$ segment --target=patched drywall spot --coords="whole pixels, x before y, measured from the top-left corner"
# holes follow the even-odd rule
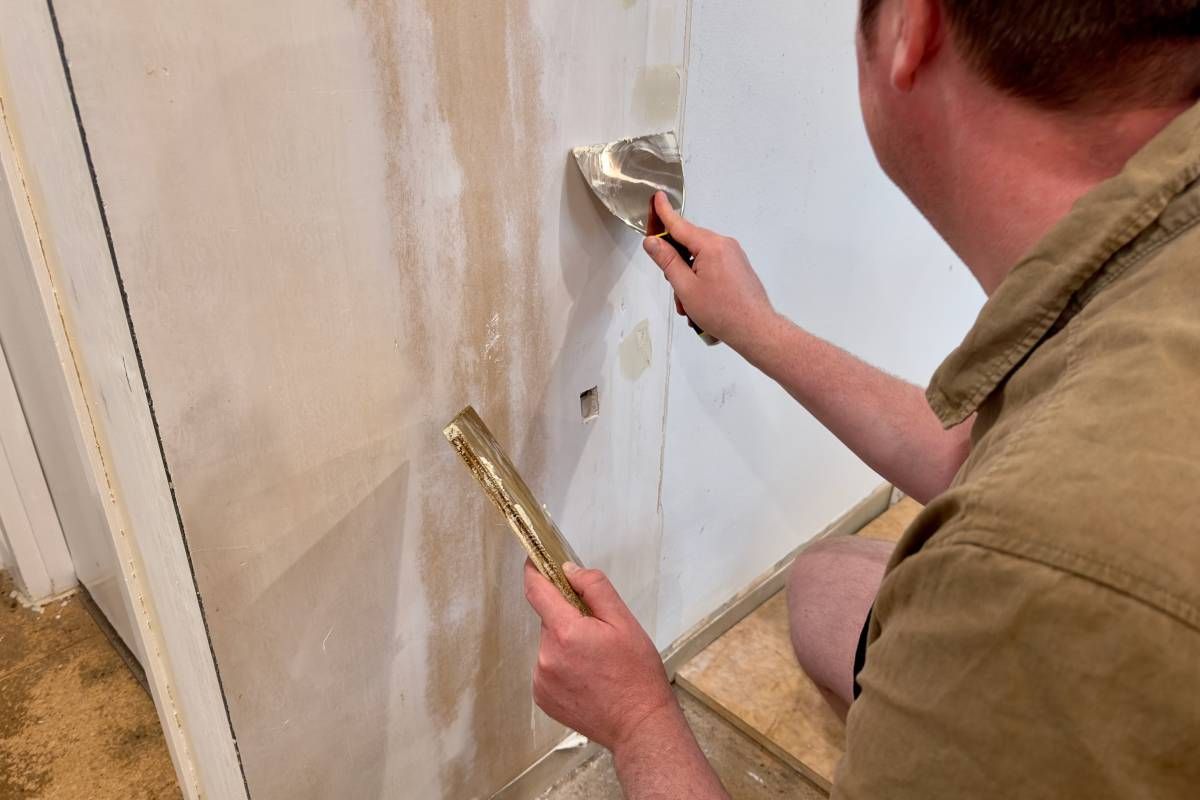
[[[643,67],[635,84],[633,94],[633,107],[636,115],[645,117],[652,126],[667,128],[674,126],[678,117],[681,83],[679,69],[675,64],[662,64]]]
[[[622,340],[618,352],[621,375],[630,380],[636,380],[651,367],[652,359],[652,345],[648,320],[643,320]]]

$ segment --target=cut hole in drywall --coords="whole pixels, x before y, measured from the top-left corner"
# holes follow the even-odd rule
[[[598,418],[600,411],[598,391],[598,387],[593,387],[580,394],[580,404],[581,416],[586,423]]]

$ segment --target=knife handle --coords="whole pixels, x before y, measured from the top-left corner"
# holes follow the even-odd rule
[[[695,257],[685,246],[672,237],[669,232],[660,234],[660,238],[673,247],[689,267],[694,269],[694,265]],[[710,346],[720,344],[720,340],[706,333],[688,316],[689,326],[698,334],[703,342]]]

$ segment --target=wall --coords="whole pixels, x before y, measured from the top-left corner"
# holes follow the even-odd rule
[[[467,401],[483,412],[587,562],[604,567],[662,646],[869,492],[879,480],[727,348],[706,349],[674,317],[668,290],[632,234],[607,217],[576,176],[569,147],[676,125],[684,61],[689,71],[683,129],[692,217],[742,238],[781,307],[816,331],[909,378],[923,380],[966,327],[980,299],[969,276],[879,173],[863,138],[854,99],[853,4],[771,2],[768,14],[706,0],[687,0],[342,2],[166,4],[140,0],[83,0],[55,5],[141,364],[124,364],[131,394],[143,368],[171,486],[161,492],[177,509],[252,797],[483,797],[497,790],[564,735],[531,705],[528,682],[538,628],[520,593],[521,552],[439,434],[442,425]],[[622,368],[622,346],[645,323],[652,349],[648,366]],[[579,414],[579,392],[599,385],[601,418],[585,425]]]
[[[764,1],[753,5],[693,0],[684,129],[688,214],[701,224],[740,239],[779,310],[806,327],[895,374],[924,386],[943,355],[958,345],[984,298],[966,269],[879,170],[867,143],[858,108],[854,51],[856,3]],[[665,466],[658,642],[665,645],[872,490],[881,481],[779,388],[725,348],[706,349],[676,317],[673,336]]]
[[[608,569],[642,618],[653,622],[657,594],[658,474],[662,444],[669,295],[633,236],[604,215],[575,174],[568,147],[673,125],[684,42],[684,2],[326,2],[179,4],[97,1],[54,4],[188,548],[251,794],[255,797],[486,797],[553,745],[564,732],[532,708],[528,683],[538,628],[520,593],[521,552],[439,434],[442,425],[466,402],[475,403],[562,522],[585,559]],[[619,345],[645,321],[654,355],[641,373],[618,368]],[[579,416],[579,393],[599,384],[601,418],[586,426]]]

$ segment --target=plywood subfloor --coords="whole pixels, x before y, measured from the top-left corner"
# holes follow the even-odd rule
[[[922,509],[921,505],[911,498],[904,497],[886,512],[878,517],[857,533],[858,536],[894,542],[898,541],[902,535]]]
[[[766,800],[786,797],[790,800],[822,800],[826,795],[794,770],[683,691],[676,691],[685,714],[703,750],[734,800]],[[624,796],[617,781],[610,754],[606,752],[581,766],[541,796],[538,800],[622,800]]]
[[[844,726],[796,663],[789,638],[786,596],[781,590],[677,672],[676,682],[771,752],[828,790],[834,771],[844,749]]]
[[[181,797],[153,703],[89,613],[80,594],[45,605],[40,614],[22,607],[8,595],[13,588],[7,574],[0,574],[0,800],[87,798],[91,800],[156,800]]]
[[[790,640],[786,595],[781,590],[680,669],[675,680],[682,687],[779,758],[828,791],[838,762],[844,751],[845,727],[797,664]],[[857,533],[870,538],[896,541],[922,507],[907,497]]]

